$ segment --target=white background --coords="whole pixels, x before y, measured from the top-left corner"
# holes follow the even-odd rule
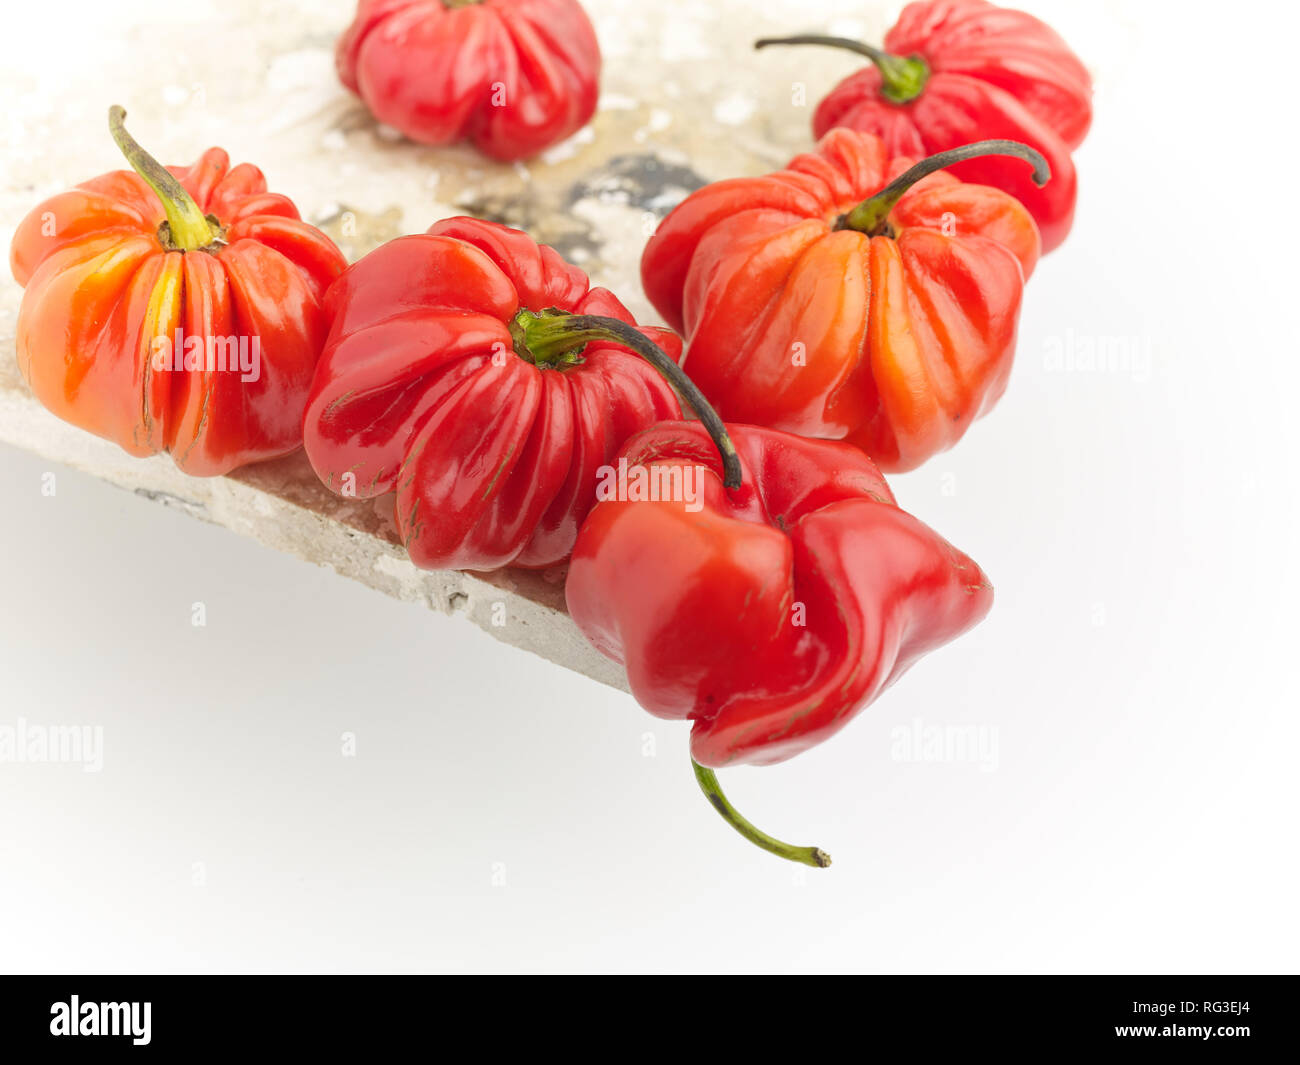
[[[1280,5],[1237,4],[1223,17],[1179,3],[1035,3],[1099,72],[1094,129],[1078,155],[1082,186],[1075,233],[1032,279],[1010,393],[955,451],[894,482],[901,501],[980,562],[998,589],[994,612],[975,632],[927,660],[832,742],[780,767],[723,774],[735,803],[769,831],[832,851],[832,870],[798,870],[747,846],[719,822],[693,787],[684,729],[647,717],[630,699],[494,641],[459,619],[434,616],[62,468],[53,499],[39,492],[46,461],[0,450],[0,720],[103,725],[105,769],[0,764],[0,967],[6,970],[255,970],[1294,971],[1297,963],[1297,579],[1295,438],[1297,297],[1292,16]],[[921,727],[978,726],[997,739],[997,764],[900,762],[894,736]],[[24,6],[16,32],[71,34],[74,54],[93,55],[94,24],[55,3]],[[1052,364],[1102,338],[1133,361],[1102,370]],[[358,757],[340,757],[340,735],[356,733]],[[207,627],[190,626],[193,601],[207,604]]]

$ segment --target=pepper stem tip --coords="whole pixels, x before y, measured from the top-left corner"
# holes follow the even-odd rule
[[[160,232],[160,239],[169,250],[190,251],[208,247],[220,238],[222,232],[202,211],[177,178],[144,149],[125,129],[126,110],[118,104],[109,108],[109,130],[120,151],[134,170],[158,196],[166,217],[166,233]]]
[[[832,863],[830,855],[819,847],[790,845],[771,836],[756,827],[738,812],[723,793],[714,771],[701,765],[692,758],[692,766],[700,788],[719,815],[742,836],[757,846],[784,859],[818,868],[828,868]]]
[[[879,191],[843,216],[838,228],[850,229],[870,235],[877,235],[885,228],[889,214],[912,186],[931,174],[963,161],[993,155],[1019,158],[1032,166],[1032,180],[1041,188],[1051,177],[1050,165],[1040,152],[1026,144],[1008,139],[987,139],[938,152],[919,161]]]

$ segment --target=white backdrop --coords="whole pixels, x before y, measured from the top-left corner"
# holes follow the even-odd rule
[[[104,767],[0,764],[0,968],[7,970],[261,970],[1294,971],[1297,961],[1296,478],[1294,466],[1296,229],[1290,49],[1297,27],[1278,5],[1236,5],[1229,25],[1176,3],[1025,3],[1057,25],[1099,74],[1094,129],[1078,155],[1081,191],[1075,232],[1030,283],[1016,370],[1006,399],[955,451],[893,482],[902,502],[979,561],[998,589],[993,615],[970,635],[929,658],[835,740],[781,767],[722,775],[735,803],[768,831],[833,852],[830,871],[797,870],[742,843],[709,810],[690,778],[685,730],[645,716],[630,699],[495,642],[459,619],[434,616],[19,451],[0,450],[0,726],[26,720],[103,726]],[[973,726],[987,745],[973,759],[908,761],[906,735]],[[97,26],[52,2],[23,10],[30,33],[71,33],[89,55]],[[1085,355],[1101,343],[1115,359],[1090,369]],[[193,601],[207,604],[207,627],[190,625]],[[341,756],[342,733],[356,734],[357,757]],[[792,31],[819,24],[811,5]]]

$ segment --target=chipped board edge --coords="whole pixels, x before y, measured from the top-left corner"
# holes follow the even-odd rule
[[[129,456],[114,445],[56,420],[25,391],[0,387],[0,442],[83,472],[306,561],[311,561],[402,601],[420,602],[444,614],[461,614],[495,638],[619,690],[628,691],[622,669],[593,650],[566,613],[465,572],[418,570],[396,545],[232,478],[194,478],[181,473],[165,455],[142,459]],[[504,625],[501,620],[500,602],[505,605]]]

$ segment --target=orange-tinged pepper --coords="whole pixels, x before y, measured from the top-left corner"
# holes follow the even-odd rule
[[[994,154],[1019,156],[1042,184],[1048,177],[1047,164],[1036,151],[1013,141],[984,141],[923,159],[891,158],[883,142],[870,134],[835,128],[816,147],[776,174],[717,182],[691,194],[663,221],[642,255],[642,278],[647,297],[689,344],[684,367],[724,420],[764,425],[811,437],[844,440],[866,451],[886,471],[908,470],[955,443],[1003,394],[1011,368],[1023,285],[1041,253],[1038,229],[1026,208],[1007,192],[965,183],[941,171],[953,162]]]
[[[180,469],[194,475],[218,475],[244,464],[284,454],[300,446],[303,407],[328,325],[322,302],[325,290],[347,264],[328,236],[302,220],[290,199],[267,192],[264,174],[251,163],[230,167],[226,151],[212,147],[190,168],[164,168],[142,150],[123,128],[124,111],[115,107],[109,112],[112,135],[136,172],[114,170],[40,203],[19,225],[11,247],[12,274],[25,289],[17,327],[18,367],[40,402],[59,417],[141,456],[168,451]]]

